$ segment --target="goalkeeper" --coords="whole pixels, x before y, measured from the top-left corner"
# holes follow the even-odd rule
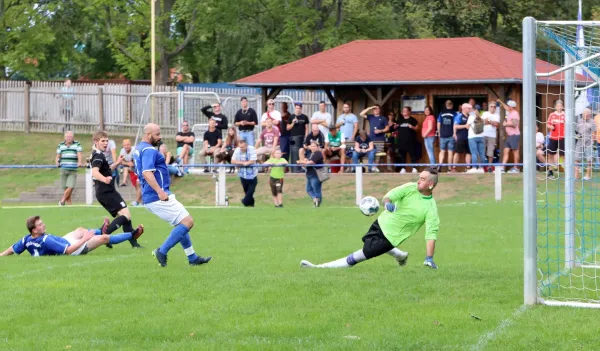
[[[351,267],[361,262],[381,255],[386,253],[392,256],[403,267],[406,263],[409,254],[400,250],[396,247],[417,232],[425,222],[426,228],[425,236],[426,242],[426,257],[424,265],[436,269],[437,265],[433,262],[433,258],[439,225],[439,220],[436,203],[432,196],[432,192],[438,181],[437,169],[431,168],[420,173],[417,183],[408,183],[391,190],[385,196],[383,200],[385,211],[375,220],[362,240],[364,244],[363,248],[343,258],[327,263],[316,265],[304,260],[300,262],[302,267],[319,268],[340,268]]]

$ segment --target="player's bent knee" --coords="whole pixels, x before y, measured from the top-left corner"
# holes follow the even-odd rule
[[[183,219],[180,223],[187,227],[188,229],[192,229],[192,228],[194,225],[194,221],[192,216],[190,215],[189,215]]]

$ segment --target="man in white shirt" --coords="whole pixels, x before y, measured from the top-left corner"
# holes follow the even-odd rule
[[[318,125],[319,129],[323,135],[327,135],[329,131],[329,128],[332,124],[332,117],[330,113],[326,112],[326,105],[324,101],[319,102],[319,111],[314,112],[310,120],[311,124]]]
[[[497,102],[493,101],[489,103],[489,111],[483,112],[482,117],[485,123],[483,135],[484,139],[485,151],[487,157],[490,164],[493,162],[494,154],[496,148],[497,136],[497,128],[500,123],[500,118],[497,107]],[[492,172],[492,168],[488,166],[488,172]]]
[[[268,108],[266,112],[262,115],[260,122],[262,127],[266,127],[266,121],[267,119],[271,119],[273,123],[273,126],[275,126],[279,128],[281,120],[282,120],[280,111],[275,110],[275,102],[272,98],[267,101]]]

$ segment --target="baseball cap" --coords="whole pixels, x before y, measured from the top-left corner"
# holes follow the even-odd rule
[[[511,107],[516,108],[517,106],[516,102],[512,100],[509,100],[507,103],[507,105]]]

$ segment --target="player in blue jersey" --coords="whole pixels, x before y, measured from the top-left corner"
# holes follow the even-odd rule
[[[155,148],[161,140],[160,127],[152,123],[145,125],[142,141],[137,145],[133,155],[135,170],[141,184],[143,204],[152,213],[171,224],[174,228],[164,243],[152,253],[162,267],[167,267],[167,255],[170,249],[180,242],[191,266],[195,266],[209,262],[212,257],[203,258],[197,255],[194,251],[189,233],[194,224],[193,218],[184,207],[169,190],[170,186],[170,177],[164,156]]]
[[[20,254],[26,250],[33,256],[71,255],[73,256],[84,255],[102,245],[111,244],[117,244],[127,240],[139,238],[143,233],[143,226],[141,225],[131,233],[125,233],[114,235],[101,234],[101,229],[87,229],[80,227],[62,237],[55,236],[46,233],[46,226],[39,216],[34,216],[27,219],[26,226],[30,234],[26,236],[0,254],[0,256],[8,256],[14,254]]]

